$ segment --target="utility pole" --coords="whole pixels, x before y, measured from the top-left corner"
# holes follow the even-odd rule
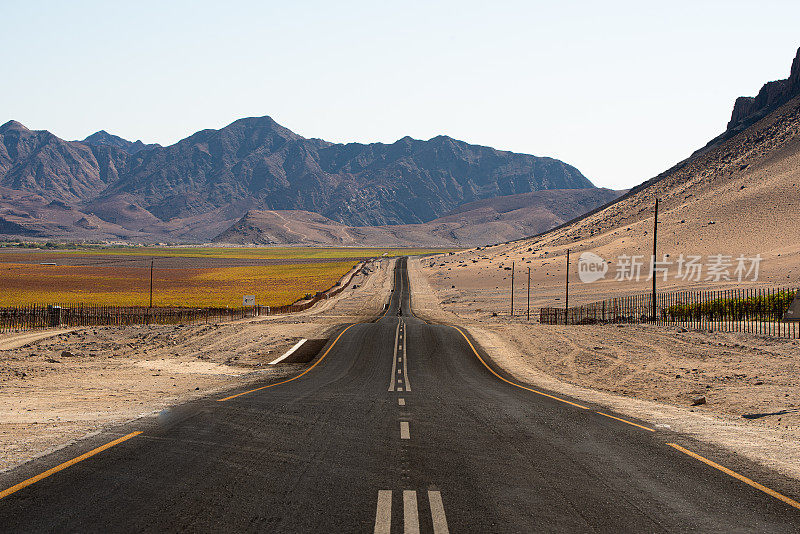
[[[515,262],[512,261],[512,266],[511,287],[511,315],[513,318],[514,314],[514,282],[515,266]]]
[[[659,200],[656,197],[655,202],[653,235],[653,249],[652,268],[651,266],[652,274],[652,319],[655,323],[657,319],[656,300],[657,295],[655,266],[657,249],[657,235],[658,213]]]
[[[154,259],[151,258],[150,275],[150,295],[149,308],[152,308],[153,304],[153,271]]]
[[[528,273],[527,294],[527,319],[529,322],[530,318],[530,296],[531,274],[531,270],[529,266],[528,268]]]
[[[569,256],[571,250],[567,249],[566,254],[566,280],[565,303],[565,326],[568,320],[569,298]]]

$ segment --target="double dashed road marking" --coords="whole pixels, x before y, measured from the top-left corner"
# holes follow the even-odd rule
[[[403,534],[420,534],[420,529],[417,490],[402,490],[403,506]],[[378,494],[374,534],[391,534],[392,499],[393,490],[379,490]],[[427,492],[434,534],[449,534],[444,506],[440,491],[436,490],[431,490]]]

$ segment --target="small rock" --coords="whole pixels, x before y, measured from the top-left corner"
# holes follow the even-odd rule
[[[692,406],[696,406],[706,404],[706,397],[701,395],[702,396],[697,396],[693,398],[692,402]]]
[[[689,331],[685,328],[679,328],[678,331],[680,333],[685,333]]]
[[[754,385],[763,385],[764,383],[764,382],[759,380],[754,383]]]
[[[49,363],[61,363],[60,361],[53,358],[47,358],[45,361]]]
[[[75,356],[70,352],[65,350],[66,351],[62,351],[61,356],[63,358],[67,358]]]

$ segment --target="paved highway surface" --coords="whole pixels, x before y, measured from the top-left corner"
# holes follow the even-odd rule
[[[521,387],[493,366],[484,353],[456,327],[426,323],[413,315],[405,264],[401,259],[395,271],[395,289],[386,314],[374,322],[342,327],[303,374],[292,380],[189,403],[154,421],[142,419],[27,464],[0,477],[0,530],[7,531],[87,532],[146,531],[373,532],[747,532],[790,532],[800,530],[800,508],[790,497],[798,494],[793,483],[730,455],[667,431],[527,386]]]

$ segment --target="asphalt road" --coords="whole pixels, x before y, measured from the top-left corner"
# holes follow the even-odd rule
[[[512,384],[461,331],[451,326],[428,324],[413,316],[404,261],[400,260],[395,275],[395,289],[386,314],[374,322],[343,327],[302,375],[285,383],[267,384],[184,405],[155,421],[143,419],[42,458],[0,476],[0,510],[1,531],[94,532],[139,531],[376,532],[792,532],[800,530],[800,511],[784,498],[799,494],[793,482],[685,437],[618,416],[579,401]],[[781,492],[773,495],[742,480],[735,475],[750,477]],[[731,473],[704,462],[703,458],[725,465]],[[100,452],[91,449],[112,443]]]

